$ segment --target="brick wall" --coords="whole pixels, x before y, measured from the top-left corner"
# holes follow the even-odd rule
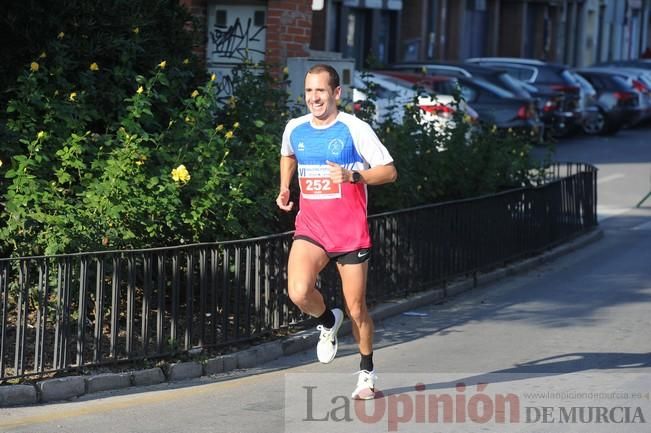
[[[267,25],[267,46],[266,61],[271,64],[278,65],[285,65],[287,57],[303,57],[308,55],[311,38],[312,18],[311,1],[303,0],[269,0],[268,4]]]
[[[194,42],[193,52],[201,62],[205,62],[206,56],[206,43],[207,39],[206,28],[207,0],[179,0],[179,3],[186,8],[195,19],[196,23],[198,26],[197,31],[197,35]],[[187,23],[186,28],[190,31],[194,29],[191,23]]]

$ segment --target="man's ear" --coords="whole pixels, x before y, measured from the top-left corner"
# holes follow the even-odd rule
[[[338,100],[341,98],[342,89],[341,86],[339,86],[335,88],[334,93],[335,99]]]

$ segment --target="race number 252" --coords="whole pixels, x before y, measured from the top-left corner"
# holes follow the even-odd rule
[[[300,178],[301,190],[303,194],[306,198],[334,198],[340,196],[340,185],[333,183],[331,179],[322,177],[304,177]]]
[[[306,191],[312,192],[314,193],[318,193],[322,191],[329,192],[332,183],[330,179],[320,179],[306,179],[305,186],[306,184]]]

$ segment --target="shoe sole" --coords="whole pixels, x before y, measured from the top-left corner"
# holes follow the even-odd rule
[[[367,397],[363,397],[358,395],[351,398],[354,400],[362,400],[366,401],[367,400],[371,400],[375,398],[375,391],[371,391],[373,392],[373,394]]]

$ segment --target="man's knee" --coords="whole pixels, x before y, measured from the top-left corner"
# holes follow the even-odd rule
[[[310,299],[310,292],[315,289],[307,284],[299,282],[290,282],[288,285],[288,294],[292,302],[302,310],[309,305]]]
[[[360,323],[369,320],[368,311],[366,307],[363,303],[355,303],[352,305],[348,306],[348,313],[349,317],[353,322]]]

